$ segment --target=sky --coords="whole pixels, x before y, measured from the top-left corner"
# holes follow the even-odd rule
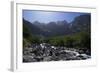
[[[34,10],[36,11],[32,10],[23,10],[23,18],[28,21],[32,23],[35,21],[38,21],[42,23],[47,23],[52,22],[61,21],[65,20],[70,23],[70,22],[74,20],[75,17],[86,14],[90,14],[89,13],[85,13],[73,12],[61,12],[47,11],[38,11]]]

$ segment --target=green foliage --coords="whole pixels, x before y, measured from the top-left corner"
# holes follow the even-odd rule
[[[55,46],[63,46],[63,40],[60,38],[53,38],[49,40],[49,43]]]
[[[82,47],[91,48],[91,44],[90,46],[91,42],[91,38],[89,33],[85,32],[81,32],[80,35],[80,46]]]
[[[47,39],[44,40],[45,42],[55,46],[64,46],[68,47],[81,48],[91,48],[91,44],[90,46],[91,42],[90,34],[86,32],[81,32],[73,35],[63,36],[61,36],[51,37]]]
[[[64,42],[64,46],[69,47],[73,47],[74,39],[70,36],[66,36]]]
[[[23,39],[23,48],[27,47],[31,45],[31,42],[28,40],[24,38]]]
[[[40,42],[40,41],[39,37],[33,35],[28,28],[24,25],[23,26],[23,47],[28,46],[32,44],[39,44]]]
[[[73,36],[71,37],[73,37],[75,41],[74,40],[74,45],[73,46],[77,48],[86,48],[90,49],[91,47],[91,38],[90,33],[86,32],[82,32],[78,33]]]

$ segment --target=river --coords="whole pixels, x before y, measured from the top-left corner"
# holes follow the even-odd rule
[[[90,57],[92,56],[88,55],[84,52],[79,53],[81,52],[80,51],[74,48],[61,47],[60,45],[60,47],[51,45],[46,43],[42,43],[40,44],[36,45],[38,44],[33,44],[33,45],[29,47],[25,47],[23,50],[23,62],[34,62],[49,61],[57,61],[64,60],[62,61],[73,60],[84,60],[92,58]]]

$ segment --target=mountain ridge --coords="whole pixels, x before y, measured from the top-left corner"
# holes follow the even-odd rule
[[[24,19],[23,20],[23,24],[28,27],[28,28],[33,35],[41,35],[47,37],[54,36],[67,35],[72,34],[83,31],[90,32],[91,17],[90,15],[79,15],[81,16],[77,16],[72,22],[68,23],[66,20],[54,22],[50,22],[46,24],[47,23],[41,23],[38,21],[33,22],[35,23],[30,23],[30,22]]]

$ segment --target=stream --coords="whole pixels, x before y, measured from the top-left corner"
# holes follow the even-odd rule
[[[84,50],[78,50],[74,48],[60,47],[53,46],[49,44],[45,43],[40,43],[42,44],[33,44],[32,46],[26,47],[23,49],[23,62],[34,62],[49,61],[60,61],[75,60],[84,60],[92,58],[90,57],[92,56],[88,55],[84,52],[82,51]]]

